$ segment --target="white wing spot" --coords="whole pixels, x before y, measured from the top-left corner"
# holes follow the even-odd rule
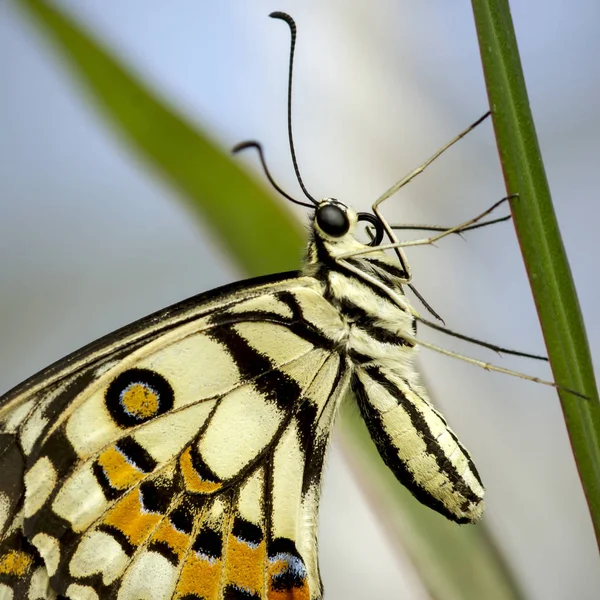
[[[67,479],[58,493],[52,504],[52,508],[57,515],[70,521],[75,532],[79,532],[89,527],[94,520],[106,510],[107,504],[105,496],[92,471],[91,465],[86,465]]]
[[[24,420],[26,418],[34,403],[34,399],[25,402],[9,413],[8,417],[4,423],[3,430],[8,433],[14,433]]]
[[[39,567],[32,574],[27,597],[27,600],[53,600],[56,598],[56,594],[51,588],[47,570],[43,567]],[[4,598],[1,595],[0,593],[0,598]]]
[[[32,413],[24,423],[20,433],[20,439],[21,445],[25,454],[29,455],[35,443],[39,438],[48,423],[48,418],[44,416],[43,410],[38,406]]]
[[[227,309],[228,313],[237,314],[243,314],[247,312],[255,310],[260,311],[267,311],[278,315],[285,318],[293,318],[293,312],[288,305],[280,301],[274,296],[259,296],[243,302],[242,302]]]
[[[56,571],[58,567],[60,559],[60,547],[57,539],[45,533],[39,533],[31,540],[33,545],[37,548],[45,563],[49,575],[52,576]]]
[[[92,531],[83,537],[70,561],[69,568],[70,574],[77,578],[82,578],[98,573],[102,574],[103,583],[108,586],[122,574],[129,560],[121,545],[109,534],[98,531]]]
[[[42,506],[52,492],[56,484],[56,473],[51,461],[48,457],[42,457],[29,469],[24,478],[26,490],[25,499],[25,516],[29,517],[36,513]]]
[[[66,421],[66,434],[75,451],[80,458],[86,458],[92,456],[107,444],[120,436],[122,431],[112,420],[105,408],[104,389],[100,389],[90,392],[85,390],[85,400],[74,411]]]
[[[99,600],[99,596],[92,588],[78,584],[71,584],[66,591],[68,598],[72,598],[74,600]]]
[[[171,600],[173,594],[178,572],[174,566],[165,558],[156,552],[143,551],[136,559],[123,578],[122,584],[118,596],[118,600]]]
[[[223,398],[200,442],[199,447],[202,457],[217,476],[223,480],[236,476],[242,468],[256,456],[272,439],[284,416],[284,412],[264,398],[262,394],[247,385],[233,391]]]
[[[10,514],[10,503],[9,498],[5,493],[0,493],[0,532],[4,531],[4,529],[8,521]]]

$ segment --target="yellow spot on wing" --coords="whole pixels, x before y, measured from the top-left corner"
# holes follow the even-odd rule
[[[241,517],[253,523],[261,523],[263,516],[263,508],[262,501],[264,490],[264,474],[263,469],[257,469],[254,474],[247,478],[240,490],[238,498],[238,511]]]
[[[30,568],[33,562],[32,556],[26,552],[12,550],[0,557],[0,574],[4,575],[23,576]]]
[[[139,470],[127,461],[123,454],[114,447],[110,447],[98,457],[98,463],[103,469],[112,487],[116,489],[128,489],[134,485],[143,478],[144,474]]]
[[[294,539],[298,526],[298,506],[301,500],[304,469],[304,455],[300,445],[300,436],[297,423],[294,418],[280,438],[273,460],[272,519],[272,532],[275,537],[287,537]]]
[[[266,559],[266,545],[264,541],[252,548],[247,542],[237,539],[234,535],[230,535],[228,544],[225,568],[227,581],[243,589],[250,590],[255,594],[259,594],[263,587],[265,565]]]
[[[146,368],[161,373],[173,387],[174,395],[174,409],[195,404],[199,401],[223,395],[229,391],[239,383],[239,371],[234,360],[225,350],[220,343],[203,334],[197,333],[199,323],[195,322],[190,325],[177,327],[173,334],[178,338],[186,334],[186,328],[194,333],[167,346],[166,336],[156,350],[137,364],[138,368]]]
[[[123,497],[109,512],[103,521],[106,525],[110,525],[120,530],[129,540],[133,545],[137,546],[147,539],[163,516],[158,514],[145,512],[142,505],[139,489],[135,489]]]
[[[190,544],[190,536],[183,532],[176,530],[169,521],[164,520],[157,529],[153,537],[153,541],[166,543],[177,555],[180,561],[182,559]]]
[[[174,598],[180,598],[194,594],[207,600],[211,600],[220,598],[221,563],[221,559],[216,559],[211,561],[201,558],[196,552],[192,551],[188,555],[182,570],[175,594]]]
[[[146,385],[139,383],[134,383],[127,388],[121,395],[121,400],[124,407],[129,413],[141,419],[149,418],[156,414],[159,407],[159,401],[158,396],[155,391]]]
[[[19,427],[28,416],[35,403],[35,399],[31,399],[26,401],[12,409],[8,414],[8,418],[3,423],[3,431],[10,433],[15,433]]]
[[[189,446],[182,454],[179,462],[182,474],[184,478],[186,489],[191,492],[207,494],[212,493],[222,487],[222,482],[215,482],[202,479],[192,464],[191,451]]]

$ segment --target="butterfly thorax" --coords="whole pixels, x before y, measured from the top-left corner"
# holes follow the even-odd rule
[[[415,332],[415,320],[402,286],[406,281],[406,273],[397,260],[381,251],[368,247],[353,236],[357,220],[356,214],[353,209],[345,207],[350,227],[344,235],[336,237],[322,231],[317,218],[313,219],[312,234],[301,274],[315,279],[321,294],[333,307],[344,323],[346,334],[343,338],[346,349],[356,364],[388,363],[396,367],[406,362],[407,354],[414,353],[414,345],[410,339]]]

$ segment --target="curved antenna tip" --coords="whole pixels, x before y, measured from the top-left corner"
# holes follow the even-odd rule
[[[260,161],[266,176],[273,187],[283,196],[293,203],[303,206],[307,208],[314,209],[314,206],[297,200],[285,192],[274,180],[267,166],[262,146],[258,141],[252,140],[248,140],[237,144],[231,149],[234,154],[247,149],[255,149],[258,153]],[[315,201],[312,203],[316,206],[318,203]]]
[[[262,150],[262,146],[258,142],[254,141],[244,141],[246,142],[241,142],[235,145],[231,150],[232,153],[235,154],[246,149],[251,148],[256,148]]]
[[[284,12],[278,11],[270,13],[270,17],[285,21],[288,25],[291,33],[289,66],[288,75],[288,97],[287,102],[288,124],[288,137],[292,161],[297,180],[304,194],[314,205],[318,205],[318,201],[308,192],[300,174],[294,146],[292,127],[292,111],[291,107],[292,99],[292,89],[293,67],[297,30],[296,23],[290,15]]]
[[[295,26],[295,22],[292,17],[288,14],[284,12],[280,11],[275,11],[271,13],[270,12],[269,17],[286,21],[290,26]]]

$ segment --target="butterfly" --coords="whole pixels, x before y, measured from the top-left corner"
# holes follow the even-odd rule
[[[0,598],[47,599],[220,599],[319,600],[323,593],[317,558],[317,516],[323,464],[337,410],[345,398],[355,402],[385,464],[418,500],[457,523],[475,522],[482,516],[484,487],[471,458],[440,412],[433,407],[414,367],[417,314],[403,292],[411,277],[401,247],[393,257],[379,247],[387,227],[375,205],[373,214],[360,213],[333,198],[312,199],[310,236],[301,270],[238,282],[176,304],[100,339],[52,365],[1,397],[0,407]],[[358,240],[359,221],[366,221],[376,232],[369,245]]]
[[[382,458],[395,475],[421,501],[459,524],[475,521],[482,515],[484,489],[472,459],[430,401],[413,366],[415,318],[401,287],[407,282],[406,272],[395,258],[366,246],[354,237],[359,217],[353,209],[333,199],[324,199],[315,207],[305,261],[300,271],[259,278],[220,288],[165,309],[100,340],[63,359],[6,394],[0,406],[0,524],[0,590],[17,598],[53,598],[55,593],[71,598],[321,598],[322,590],[318,569],[316,532],[321,470],[335,415],[344,397],[352,393]]]

